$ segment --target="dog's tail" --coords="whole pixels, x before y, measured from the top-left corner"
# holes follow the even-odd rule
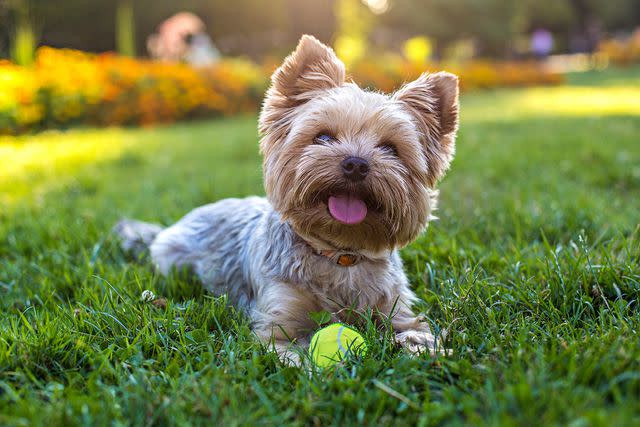
[[[149,223],[128,219],[123,219],[113,227],[112,232],[119,238],[121,248],[126,252],[138,258],[140,258],[148,252],[148,249],[156,237],[164,228],[160,225]]]

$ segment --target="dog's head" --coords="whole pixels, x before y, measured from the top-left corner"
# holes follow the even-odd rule
[[[267,196],[275,208],[301,235],[321,240],[341,249],[378,251],[406,245],[421,233],[428,221],[435,202],[434,186],[447,169],[452,158],[458,122],[458,77],[448,73],[424,74],[391,95],[362,90],[356,84],[345,81],[345,67],[331,49],[310,36],[303,36],[297,48],[275,72],[260,115],[261,149],[264,159],[264,177]]]

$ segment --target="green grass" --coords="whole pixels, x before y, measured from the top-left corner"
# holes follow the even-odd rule
[[[424,302],[420,306],[437,330],[448,330],[449,357],[412,359],[370,330],[364,331],[372,341],[367,358],[321,374],[284,366],[252,337],[246,319],[187,280],[159,278],[148,265],[129,263],[107,232],[120,215],[170,223],[195,207],[224,197],[263,193],[254,117],[139,130],[83,130],[1,140],[0,148],[0,425],[185,425],[295,424],[328,425],[637,425],[640,421],[640,307],[640,88],[637,68],[632,70],[572,76],[568,86],[465,94],[456,161],[441,187],[439,218],[420,239],[402,251],[411,283]],[[166,309],[139,301],[142,290],[149,289],[168,300]]]

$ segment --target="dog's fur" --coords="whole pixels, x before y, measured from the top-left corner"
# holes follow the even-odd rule
[[[216,295],[225,294],[250,316],[255,333],[264,341],[273,343],[282,356],[297,363],[296,355],[290,351],[291,339],[304,346],[315,325],[308,313],[326,310],[339,321],[343,307],[372,308],[390,318],[398,341],[412,352],[433,351],[438,345],[427,325],[413,314],[411,307],[416,298],[410,289],[397,249],[409,243],[423,231],[433,212],[437,193],[433,188],[447,169],[452,158],[458,122],[458,78],[448,73],[425,74],[390,96],[360,89],[355,83],[345,81],[345,67],[332,50],[312,37],[303,35],[297,48],[274,73],[259,119],[266,198],[227,199],[194,210],[167,229],[126,219],[115,227],[125,248],[138,251],[148,245],[153,263],[165,275],[174,267],[191,266],[206,288]],[[327,198],[337,194],[351,194],[367,203],[367,215],[362,222],[350,226],[334,219],[327,207]],[[357,156],[369,162],[370,170],[365,179],[355,182],[345,179],[340,163],[348,156]],[[341,265],[337,262],[344,253],[360,261],[352,265]],[[317,134],[332,135],[330,143],[317,143]]]

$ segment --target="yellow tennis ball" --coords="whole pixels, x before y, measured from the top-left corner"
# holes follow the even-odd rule
[[[325,367],[333,365],[350,356],[355,355],[365,356],[367,348],[364,338],[356,331],[340,323],[335,323],[318,330],[312,337],[309,350],[312,358],[316,365],[320,367]]]

